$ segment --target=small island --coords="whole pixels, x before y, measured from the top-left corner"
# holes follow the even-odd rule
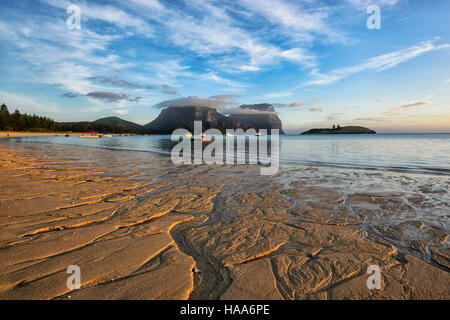
[[[333,128],[319,128],[311,129],[305,132],[301,133],[302,135],[307,134],[376,134],[376,132],[375,131],[368,128],[357,126],[346,126],[342,127],[338,126],[333,126]]]

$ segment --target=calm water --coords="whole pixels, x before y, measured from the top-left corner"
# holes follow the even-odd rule
[[[310,135],[306,136],[288,135],[280,137],[280,162],[287,162],[314,165],[341,167],[362,168],[414,172],[432,172],[450,175],[450,134],[379,134],[375,135]],[[120,137],[97,139],[82,139],[77,136],[71,137],[40,137],[12,138],[4,141],[59,144],[66,145],[84,146],[122,150],[129,150],[169,154],[175,144],[170,140],[170,136],[142,136]]]

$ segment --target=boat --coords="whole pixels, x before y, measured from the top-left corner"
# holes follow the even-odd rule
[[[65,137],[70,137],[70,134],[66,134]]]
[[[101,135],[96,132],[87,132],[82,135],[80,135],[80,138],[89,139],[93,139],[102,138],[102,135]]]
[[[110,138],[114,136],[112,135],[107,134],[102,136],[105,137]]]
[[[234,135],[228,132],[226,134],[227,137],[233,137]]]
[[[190,133],[187,133],[183,136],[187,138],[192,138],[193,134],[192,136],[192,133],[188,132]]]

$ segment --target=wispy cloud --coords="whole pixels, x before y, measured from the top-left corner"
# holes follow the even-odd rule
[[[162,92],[165,94],[172,95],[176,95],[178,94],[176,90],[171,87],[170,85],[164,84],[160,87],[162,88]]]
[[[139,101],[142,97],[133,97],[128,94],[119,94],[111,92],[91,92],[87,94],[86,95],[86,96],[91,98],[103,100],[109,102],[113,102],[125,100],[131,102],[135,102]]]
[[[216,94],[218,95],[214,95],[209,98],[210,99],[216,100],[223,101],[225,105],[234,105],[239,104],[234,100],[241,97],[241,95],[237,94]]]
[[[147,22],[116,7],[108,5],[104,5],[90,4],[85,2],[83,3],[75,3],[81,8],[82,17],[86,19],[99,20],[111,24],[120,28],[129,28],[142,35],[149,36],[153,36],[153,29]],[[43,2],[57,8],[61,9],[65,11],[70,5],[75,4],[71,1],[63,0],[40,0]]]
[[[282,92],[277,92],[265,94],[263,97],[267,99],[274,99],[286,97],[291,96],[293,93],[289,91],[286,91]]]
[[[432,103],[433,102],[423,101],[421,102],[416,102],[404,105],[399,108],[402,109],[411,109],[418,106],[431,105]]]
[[[405,0],[345,0],[349,3],[357,7],[362,9],[366,9],[369,5],[376,5],[381,7],[390,6],[396,5],[396,4],[401,2]]]
[[[299,107],[304,106],[304,103],[299,101],[298,102],[294,102],[289,104],[288,107],[292,108],[296,108]]]
[[[290,61],[304,67],[310,67],[315,65],[315,57],[303,48],[297,47],[283,48],[257,36],[241,27],[241,22],[231,15],[226,6],[221,6],[209,1],[203,0],[188,1],[186,10],[192,13],[187,15],[185,10],[176,10],[157,1],[153,1],[149,4],[141,0],[132,0],[133,4],[138,8],[140,13],[157,22],[163,27],[164,33],[168,36],[164,39],[175,45],[191,51],[200,56],[211,58],[211,62],[217,67],[231,71],[250,72],[260,71],[264,66],[272,66],[280,61]],[[289,6],[282,1],[278,1],[272,4],[267,1],[241,1],[232,4],[242,7],[242,11],[247,10],[247,14],[260,14],[265,18],[272,22],[287,28],[284,33],[293,26],[306,32],[318,32],[327,28],[323,20],[324,15],[317,12],[309,13],[305,10],[299,11],[296,18]],[[275,14],[270,13],[270,8],[279,8]],[[225,53],[232,54],[232,56],[223,57]],[[293,17],[297,21],[289,22]],[[284,16],[289,14],[291,18]]]
[[[341,117],[345,115],[345,113],[337,112],[339,113],[334,113],[326,117],[327,120],[337,120],[341,118]]]
[[[67,92],[69,93],[65,93],[61,94],[61,97],[68,98],[76,98],[80,96],[79,94],[71,92]]]
[[[129,111],[128,109],[115,109],[117,110],[113,111],[115,114],[122,115],[126,115],[130,112]]]
[[[188,97],[179,98],[175,99],[167,100],[154,105],[154,108],[161,109],[172,107],[185,107],[190,106],[207,107],[214,108],[218,110],[221,110],[231,103],[229,102],[231,101],[218,98]]]
[[[0,103],[5,103],[11,110],[9,111],[14,111],[14,108],[19,107],[21,112],[36,113],[40,114],[45,113],[54,113],[60,111],[56,104],[46,101],[41,101],[21,94],[3,91],[0,91]]]
[[[311,10],[300,1],[293,2],[289,2],[282,0],[261,0],[257,1],[249,0],[241,0],[237,2],[244,6],[254,14],[260,15],[270,23],[281,28],[280,33],[288,36],[295,41],[306,42],[315,40],[317,36],[323,36],[329,41],[334,42],[347,40],[342,32],[336,31],[336,28],[331,28],[327,22],[328,13],[325,6]]]
[[[382,55],[369,59],[362,63],[354,66],[335,69],[327,73],[320,73],[317,69],[310,73],[315,79],[305,83],[304,85],[324,85],[336,82],[351,75],[365,71],[371,70],[376,71],[382,71],[390,69],[402,63],[406,62],[423,54],[428,52],[450,47],[450,44],[435,45],[430,40],[419,44],[415,46]]]
[[[417,107],[429,105],[433,104],[431,103],[433,102],[425,101],[422,101],[418,102],[414,102],[406,104],[396,108],[394,108],[386,112],[383,113],[386,114],[394,114],[398,112],[399,111],[405,110],[409,110],[413,109]]]
[[[97,81],[103,84],[112,85],[116,87],[135,88],[139,88],[142,86],[120,79],[111,79],[110,77],[100,76],[96,76],[94,77],[89,77],[88,80],[95,81]]]

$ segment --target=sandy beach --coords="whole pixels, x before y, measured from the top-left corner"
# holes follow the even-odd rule
[[[93,148],[2,142],[0,148],[0,299],[342,299],[450,299],[450,252],[448,244],[448,231],[434,225],[415,213],[415,208],[422,206],[442,206],[448,209],[448,202],[438,197],[429,203],[427,196],[448,191],[449,177],[423,176],[414,179],[405,174],[387,174],[383,176],[361,170],[341,170],[285,165],[276,176],[260,176],[258,166],[174,166],[169,158],[148,153],[105,150]],[[379,191],[368,185],[366,190],[356,184],[370,177],[374,181],[390,181],[407,184],[418,178],[420,186],[435,186],[407,195],[389,190]],[[66,269],[71,265],[79,266],[81,271],[81,289],[68,290]],[[366,283],[369,276],[367,269],[372,264],[381,268],[381,289],[368,289]]]
[[[67,134],[76,135],[80,135],[83,133],[70,133],[52,132],[46,133],[48,132],[25,132],[5,131],[0,131],[0,139],[5,138],[9,138],[30,137],[34,137],[55,136],[64,136]]]

